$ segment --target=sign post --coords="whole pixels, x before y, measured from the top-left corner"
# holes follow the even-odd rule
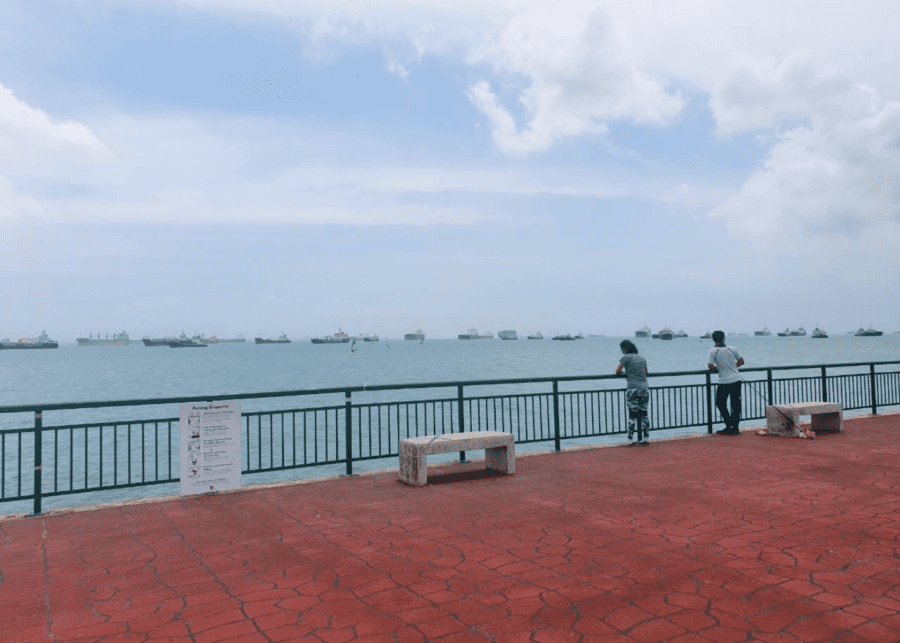
[[[193,403],[182,404],[180,408],[181,449],[180,493],[186,495],[241,488],[240,430],[241,418],[240,402],[225,402]]]

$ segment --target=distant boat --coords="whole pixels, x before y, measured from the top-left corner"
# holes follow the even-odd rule
[[[229,338],[219,339],[214,336],[210,338],[211,343],[244,343],[248,340],[239,334],[236,338]],[[212,342],[213,338],[217,341]]]
[[[713,337],[712,336],[711,332],[707,330],[705,334],[700,337],[702,339],[710,339]]]
[[[607,336],[603,334],[589,334],[588,337],[591,338],[604,338]]]
[[[576,338],[570,334],[558,334],[552,337],[552,340],[565,341],[574,341]]]
[[[667,327],[659,331],[661,332],[658,334],[660,335],[659,339],[664,340],[672,340],[674,336],[673,331]]]
[[[168,347],[170,342],[179,340],[175,337],[152,338],[149,336],[142,338],[142,342],[145,346],[152,347]]]
[[[292,342],[288,339],[286,335],[282,333],[277,339],[271,339],[255,337],[255,344],[287,344]]]
[[[498,337],[502,340],[516,340],[518,339],[516,330],[502,330],[498,332]]]
[[[805,329],[801,326],[796,330],[790,332],[790,336],[806,336],[807,333]]]
[[[207,347],[206,342],[200,340],[198,335],[192,338],[188,338],[185,333],[182,333],[180,337],[172,340],[167,343],[170,348],[202,347]]]
[[[681,328],[678,332],[673,334],[673,338],[686,338],[688,337],[687,333],[684,332]]]
[[[574,336],[574,339],[585,339],[582,333],[580,332]]]
[[[366,342],[378,342],[380,337],[376,334],[372,335],[373,336],[365,335],[363,337],[363,341]]]
[[[470,328],[466,333],[458,335],[458,339],[462,340],[485,339],[493,339],[493,334],[489,332],[483,334],[479,334],[475,328]]]
[[[649,338],[651,335],[651,329],[645,325],[645,326],[635,331],[635,338]]]
[[[49,338],[43,330],[37,338],[23,338],[16,341],[11,341],[7,339],[0,341],[0,349],[53,349],[58,348],[58,342]]]
[[[857,332],[856,330],[855,336],[862,337],[879,336],[883,336],[883,331],[875,330],[871,325],[868,329],[864,329],[861,327]]]
[[[783,332],[779,332],[778,331],[777,336],[782,337],[786,337],[791,335],[791,331],[787,327]]]
[[[771,336],[771,331],[766,327],[768,326],[763,326],[765,327],[761,330],[754,331],[754,335],[757,336]]]
[[[324,338],[312,338],[311,341],[314,344],[335,344],[348,343],[352,340],[348,335],[339,328],[339,331],[332,335],[328,335]]]
[[[812,333],[811,336],[813,338],[828,338],[827,332],[816,327]]]
[[[424,332],[420,329],[413,333],[406,333],[404,336],[404,340],[409,341],[423,341],[425,337]]]
[[[535,334],[529,335],[528,334],[527,339],[532,340],[541,340],[545,338],[539,330]]]
[[[131,341],[128,334],[124,330],[120,333],[115,333],[111,339],[108,334],[102,339],[99,333],[95,339],[91,333],[87,338],[76,338],[77,346],[124,346],[129,345]]]

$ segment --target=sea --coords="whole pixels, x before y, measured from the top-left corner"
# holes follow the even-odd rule
[[[577,341],[529,340],[477,340],[427,339],[423,342],[383,338],[378,342],[357,342],[354,351],[349,344],[315,345],[307,340],[296,340],[289,344],[221,343],[202,348],[175,349],[143,346],[83,347],[62,344],[57,350],[0,350],[0,406],[241,394],[305,389],[549,377],[587,377],[614,373],[620,357],[619,337],[590,337]],[[726,344],[735,347],[745,359],[745,368],[777,366],[807,366],[900,360],[900,333],[888,332],[880,337],[860,337],[836,333],[826,338],[737,335],[726,337]],[[647,361],[650,374],[705,370],[712,340],[689,337],[669,341],[631,338]],[[45,508],[83,505],[178,493],[178,485],[160,485],[45,499]],[[339,475],[344,467],[325,466],[244,477],[246,483],[263,483],[293,478]],[[45,412],[44,426],[80,421],[88,412]],[[0,429],[31,426],[30,414],[0,414]],[[272,400],[242,400],[242,410],[287,408],[287,402]],[[396,458],[354,463],[356,471],[397,468]],[[622,442],[623,435],[564,441],[563,448],[577,444]],[[0,503],[0,513],[28,511],[21,502]],[[612,379],[593,383],[602,388],[624,388],[624,380]],[[705,432],[704,426],[658,433],[676,434]],[[415,391],[393,392],[393,398],[415,399]],[[552,449],[552,443],[521,446],[539,450]],[[651,379],[651,386],[670,383],[668,377]],[[125,419],[120,408],[100,412],[118,414],[114,419]],[[324,403],[339,404],[344,398],[332,396]],[[130,414],[147,413],[138,407],[131,407]],[[177,405],[165,411],[177,417]],[[355,401],[373,399],[356,393]],[[685,383],[684,376],[670,380]]]

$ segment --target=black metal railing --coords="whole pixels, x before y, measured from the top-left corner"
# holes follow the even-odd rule
[[[511,432],[519,443],[553,442],[558,451],[562,440],[626,433],[627,410],[623,388],[615,375],[584,376],[387,385],[180,398],[165,398],[75,403],[34,404],[0,407],[0,502],[33,500],[33,513],[41,513],[42,498],[129,487],[178,482],[180,470],[180,418],[121,419],[123,415],[138,415],[144,406],[164,407],[191,402],[246,400],[241,419],[242,473],[252,474],[343,463],[347,475],[352,475],[354,462],[398,456],[400,440],[407,437],[485,430]],[[840,402],[845,410],[866,409],[875,414],[880,407],[900,405],[900,361],[743,369],[743,420],[764,419],[766,404],[812,401]],[[660,385],[651,387],[650,415],[652,431],[704,425],[711,434],[718,418],[712,408],[716,385],[706,370],[650,374]],[[776,378],[779,372],[815,370],[816,374]],[[60,424],[45,426],[45,413],[51,413]],[[431,390],[448,390],[451,394],[435,398]],[[21,415],[31,418],[30,426],[10,426],[23,422]],[[334,403],[334,397],[344,395],[342,403]],[[88,411],[99,417],[84,420]]]

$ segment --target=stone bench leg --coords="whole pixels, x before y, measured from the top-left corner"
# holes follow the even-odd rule
[[[811,422],[812,430],[817,434],[820,432],[843,432],[843,416],[842,412],[834,412],[830,413],[822,413],[811,415]]]
[[[419,449],[414,445],[401,442],[400,447],[400,478],[402,482],[414,486],[426,486],[427,482],[427,455],[424,449]]]
[[[793,409],[777,408],[774,406],[766,406],[766,432],[771,435],[775,435],[785,437],[798,437],[800,433],[799,428],[799,413]]]
[[[514,444],[509,444],[508,446],[504,446],[485,449],[485,461],[486,469],[493,470],[509,474],[515,474],[515,448]]]

